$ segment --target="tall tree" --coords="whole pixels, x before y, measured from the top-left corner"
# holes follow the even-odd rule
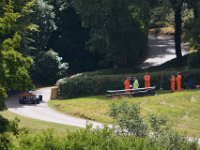
[[[182,26],[182,11],[183,1],[181,0],[170,0],[171,5],[174,10],[175,16],[175,42],[176,54],[177,60],[181,65],[183,58],[181,50],[181,42]]]
[[[189,31],[189,35],[192,46],[197,50],[199,50],[200,53],[200,27],[199,29],[200,23],[200,1],[196,0],[190,1],[188,0],[188,7],[191,9],[193,9],[194,17],[192,21],[191,19],[189,23],[190,28],[188,29]]]
[[[23,31],[27,30],[28,31],[31,25],[29,22],[22,24],[21,19],[22,21],[31,10],[31,7],[33,3],[32,1],[30,2],[21,1],[20,6],[20,10],[19,7],[18,3],[14,3],[17,1],[9,0],[2,6],[3,10],[0,15],[0,109],[1,111],[5,107],[4,102],[6,95],[7,92],[12,89],[19,90],[24,90],[29,89],[33,87],[31,80],[28,73],[28,70],[32,62],[31,58],[27,57],[25,57],[21,54],[18,52],[21,46],[22,39],[22,35]]]
[[[53,10],[56,16],[54,20],[56,25],[56,29],[51,35],[50,39],[48,43],[48,48],[51,48],[58,52],[61,57],[63,57],[64,61],[68,62],[70,67],[69,68],[69,72],[74,73],[93,70],[98,67],[97,63],[99,59],[97,54],[90,52],[85,45],[86,41],[88,41],[89,37],[89,30],[83,27],[82,26],[81,18],[80,17],[75,10],[70,1],[62,0],[48,0],[48,4],[49,2],[54,8]]]
[[[33,40],[33,42],[31,42],[31,45],[34,49],[29,53],[33,56],[37,56],[37,54],[48,50],[47,46],[50,38],[50,36],[52,33],[56,28],[55,21],[54,23],[55,14],[53,10],[53,6],[51,5],[47,2],[43,0],[36,0],[35,4],[33,8],[33,13],[31,13],[30,18],[32,23],[37,24],[38,28],[37,32],[33,32],[31,36]]]
[[[148,28],[141,18],[145,18],[141,12],[141,8],[136,5],[132,4],[130,8],[129,0],[100,0],[102,1],[96,0],[73,0],[73,4],[76,10],[81,17],[83,26],[90,29],[90,38],[87,45],[91,51],[101,52],[104,57],[103,62],[107,64],[112,63],[117,66],[123,66],[134,65],[138,58],[144,48],[142,45],[146,45],[148,44],[143,40],[147,37],[146,30]]]

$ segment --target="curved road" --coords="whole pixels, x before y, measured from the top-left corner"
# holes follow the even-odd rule
[[[62,113],[56,111],[48,107],[48,102],[50,99],[51,87],[46,87],[48,88],[43,88],[36,90],[36,93],[40,93],[43,97],[43,101],[39,104],[27,104],[25,105],[19,104],[18,100],[19,96],[13,96],[8,99],[6,103],[8,110],[16,114],[18,114],[27,117],[41,120],[61,124],[69,125],[78,127],[85,128],[87,123],[92,123],[94,128],[98,127],[101,128],[103,127],[103,124],[95,122],[68,116]]]
[[[42,88],[37,90],[38,93],[42,93],[40,94],[43,95],[43,100],[40,104],[32,105],[22,105],[18,103],[18,96],[14,96],[9,98],[7,102],[6,102],[8,110],[14,113],[28,117],[41,120],[46,121],[62,124],[80,127],[84,128],[85,127],[87,122],[89,122],[93,123],[93,127],[96,128],[97,126],[101,127],[104,126],[100,123],[90,121],[73,117],[71,117],[56,111],[48,107],[48,102],[50,99],[51,86],[46,88]],[[153,66],[159,65],[171,59],[175,58],[175,53],[173,37],[172,36],[168,36],[164,37],[164,36],[156,38],[150,35],[149,38],[149,45],[150,49],[148,55],[148,59],[147,59],[139,66],[142,68],[147,68]],[[186,54],[185,48],[186,50],[188,46],[184,47],[183,45],[183,53]]]

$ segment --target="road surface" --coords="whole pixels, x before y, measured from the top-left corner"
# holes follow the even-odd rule
[[[139,68],[144,69],[145,69],[156,66],[161,65],[175,58],[176,58],[175,52],[175,48],[174,37],[172,36],[166,36],[164,35],[156,37],[152,35],[149,35],[149,51],[147,55],[147,57],[145,61],[139,65]],[[188,53],[189,48],[188,43],[182,43],[182,54],[185,55]]]
[[[43,96],[43,101],[39,104],[27,104],[25,105],[19,104],[18,100],[19,96],[13,96],[8,99],[6,103],[8,110],[16,114],[18,114],[27,117],[41,120],[61,124],[85,128],[87,123],[92,123],[94,128],[98,127],[102,128],[103,126],[103,124],[95,122],[68,116],[62,113],[56,111],[48,107],[48,101],[50,100],[50,96],[51,88],[53,87],[49,87],[45,88],[42,88],[35,91]]]

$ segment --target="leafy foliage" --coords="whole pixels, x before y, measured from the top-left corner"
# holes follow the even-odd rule
[[[9,121],[6,119],[1,116],[3,115],[0,115],[0,123],[1,121],[0,128],[0,133],[2,133],[6,132],[9,125]]]
[[[56,150],[64,149],[75,150],[93,149],[102,150],[121,150],[128,149],[149,150],[163,150],[167,149],[171,150],[175,149],[184,150],[197,150],[198,147],[195,142],[191,143],[184,137],[182,137],[176,134],[164,132],[163,137],[152,137],[140,138],[130,135],[124,135],[126,136],[116,134],[114,130],[107,127],[106,126],[102,129],[92,129],[92,125],[88,125],[85,129],[80,130],[74,133],[68,133],[65,138],[61,138],[53,134],[51,130],[46,131],[41,134],[36,136],[26,135],[26,134],[20,138],[19,150],[26,150],[30,148],[33,150],[47,150],[51,149]]]
[[[29,31],[28,27],[32,24],[28,21],[24,22],[27,18],[32,9],[31,9],[34,4],[34,1],[31,1],[27,2],[22,0],[18,1],[15,3],[11,0],[7,1],[5,1],[1,7],[2,7],[4,11],[0,13],[0,90],[0,102],[1,106],[0,109],[3,109],[3,100],[5,99],[6,95],[7,92],[12,89],[17,90],[26,90],[34,87],[33,86],[31,80],[28,73],[28,70],[33,60],[29,57],[25,57],[17,51],[23,50],[22,49],[23,45],[24,37],[22,36],[24,32]]]
[[[30,44],[32,48],[30,50],[29,48],[28,54],[34,57],[34,56],[37,57],[38,52],[43,52],[48,50],[47,45],[48,47],[48,42],[50,38],[51,35],[56,28],[55,21],[54,23],[55,14],[53,10],[53,6],[47,3],[46,1],[42,0],[36,0],[35,4],[33,8],[33,13],[31,13],[30,18],[33,23],[37,26],[37,28],[36,32],[32,32],[30,36],[31,36],[32,40]]]
[[[117,119],[117,123],[119,124],[120,128],[122,131],[123,132],[124,130],[138,137],[143,137],[147,135],[147,126],[144,122],[142,118],[140,116],[140,106],[134,104],[130,105],[125,101],[124,100],[121,104],[117,104],[113,103],[112,104],[110,108],[110,116],[114,118],[115,119]]]
[[[13,140],[11,135],[15,136],[16,138],[21,132],[23,130],[18,127],[19,119],[16,118],[12,121],[10,121],[6,119],[1,115],[0,116],[0,149],[3,150],[7,150],[14,149],[15,147],[13,142],[11,141]]]
[[[188,2],[189,7],[192,8],[193,8],[193,17],[189,19],[187,23],[186,24],[186,31],[189,31],[185,33],[187,33],[188,36],[189,34],[189,39],[193,47],[193,49],[199,50],[200,48],[200,31],[199,27],[200,23],[200,2],[195,0],[194,1]]]
[[[131,4],[126,0],[109,1],[105,0],[99,2],[98,0],[86,1],[78,1],[74,0],[73,3],[76,9],[82,20],[82,25],[90,30],[90,38],[87,44],[88,48],[92,51],[102,54],[104,58],[102,63],[106,66],[110,63],[119,66],[133,65],[138,58],[142,53],[140,52],[144,52],[147,45],[147,40],[148,24],[140,18],[146,17],[145,20],[149,16],[143,16],[140,8],[136,5]]]
[[[67,62],[70,64],[69,72],[72,74],[74,73],[93,70],[97,68],[98,68],[98,61],[100,56],[95,53],[91,53],[85,46],[85,42],[88,41],[89,37],[89,30],[83,27],[82,26],[82,22],[80,16],[79,16],[74,8],[71,3],[65,0],[54,1],[48,0],[48,1],[54,8],[53,10],[55,14],[54,23],[55,21],[56,28],[52,34],[51,33],[50,38],[48,42],[47,48],[51,48],[58,52],[61,57]]]
[[[166,125],[167,121],[168,121],[166,117],[159,117],[155,115],[150,115],[149,120],[151,124],[151,128],[152,128],[154,132],[159,132],[161,130],[161,126],[164,125]]]
[[[113,102],[110,108],[110,115],[116,119],[121,131],[123,132],[124,130],[127,131],[127,134],[132,134],[137,137],[143,136],[150,137],[149,140],[151,141],[149,144],[150,147],[155,145],[156,148],[161,149],[197,149],[197,145],[196,145],[195,141],[194,141],[189,144],[189,143],[188,139],[184,136],[182,136],[172,131],[170,127],[167,126],[167,119],[163,117],[159,117],[155,115],[150,115],[149,122],[150,120],[152,130],[147,128],[147,124],[143,121],[140,115],[140,109],[139,105],[130,104],[129,105],[127,101],[123,101],[123,102],[117,104]],[[161,126],[165,126],[162,129]]]
[[[32,66],[31,70],[32,78],[38,82],[42,84],[55,84],[56,81],[61,78],[67,75],[68,64],[66,63],[62,63],[62,58],[58,56],[58,53],[54,52],[52,49],[42,54],[36,58],[34,63]]]

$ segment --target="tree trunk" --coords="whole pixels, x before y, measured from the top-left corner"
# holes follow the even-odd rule
[[[180,4],[176,7],[175,14],[175,43],[176,55],[178,63],[182,63],[183,59],[181,49],[181,41],[182,25],[182,14],[181,16],[182,8],[182,4]]]

